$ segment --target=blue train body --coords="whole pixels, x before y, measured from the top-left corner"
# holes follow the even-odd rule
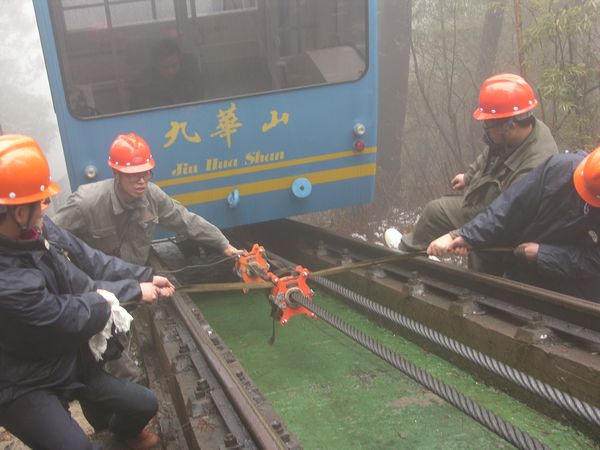
[[[68,170],[71,187],[112,176],[106,161],[110,144],[118,134],[132,132],[148,140],[156,163],[153,181],[180,202],[222,228],[369,202],[373,198],[377,147],[377,20],[374,0],[315,0],[300,2],[293,0],[244,0],[228,6],[222,0],[197,2],[147,0],[149,12],[140,11],[140,2],[99,2],[93,9],[84,2],[33,0]],[[179,56],[189,54],[198,69],[202,95],[165,104],[135,106],[135,89],[145,82],[144,71],[156,57],[156,42],[174,41],[180,47]],[[156,90],[151,90],[144,98],[152,97]]]

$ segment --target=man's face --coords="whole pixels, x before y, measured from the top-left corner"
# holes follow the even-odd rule
[[[45,214],[45,211],[51,200],[47,199],[36,203],[18,206],[14,211],[13,219],[20,229],[27,226],[32,227],[36,227],[41,230],[43,225],[43,218]]]
[[[169,55],[161,59],[158,63],[157,68],[160,75],[166,78],[172,78],[179,72],[181,63],[179,54],[172,54],[174,55]]]
[[[131,174],[121,173],[117,173],[117,181],[122,191],[125,195],[127,201],[131,201],[143,197],[148,183],[152,176],[152,170]]]
[[[39,215],[36,215],[36,216],[34,224],[40,229],[42,229],[43,225],[43,218],[45,215],[47,208],[50,206],[51,202],[51,198],[46,198],[40,202]],[[37,212],[37,207],[36,210]]]
[[[495,144],[499,145],[507,143],[511,140],[509,135],[512,129],[512,121],[509,119],[497,119],[495,120],[487,120],[483,121],[483,129],[489,140]]]

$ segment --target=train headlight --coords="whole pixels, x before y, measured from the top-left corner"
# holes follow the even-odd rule
[[[366,132],[366,128],[364,124],[360,123],[356,123],[353,128],[353,132],[355,136],[359,137],[363,136]]]
[[[96,178],[98,171],[96,166],[92,165],[89,165],[85,167],[84,172],[85,176],[90,180],[92,180]]]

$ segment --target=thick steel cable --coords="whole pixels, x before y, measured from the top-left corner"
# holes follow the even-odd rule
[[[600,409],[593,406],[518,370],[431,329],[373,301],[330,280],[319,276],[313,276],[311,280],[359,305],[448,349],[535,394],[569,411],[595,425],[600,427]],[[283,262],[292,264],[282,258],[278,258]]]
[[[306,298],[300,292],[293,292],[290,296],[292,300],[314,313],[320,318],[364,347],[398,369],[405,374],[442,398],[519,449],[549,449],[545,445],[476,403],[472,400],[414,365],[395,352],[389,349],[370,337],[364,334]]]
[[[461,343],[406,317],[328,279],[315,276],[311,280],[332,291],[346,298],[354,303],[387,319],[446,348],[504,378],[509,380],[522,387],[596,425],[600,427],[600,409],[593,406],[543,382]]]

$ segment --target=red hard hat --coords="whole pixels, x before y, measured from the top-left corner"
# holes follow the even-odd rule
[[[123,173],[136,173],[145,172],[154,168],[155,164],[148,145],[144,139],[132,133],[125,135],[119,135],[113,142],[110,148],[110,152],[108,164],[111,168]]]
[[[514,74],[505,73],[492,76],[483,82],[480,92],[478,108],[474,111],[473,116],[476,120],[488,120],[506,118],[517,116],[530,111],[538,104],[534,93],[530,85],[521,77]]]
[[[0,205],[20,205],[37,202],[48,198],[60,192],[60,188],[51,178],[48,163],[38,144],[33,138],[22,135],[1,135],[0,140]]]
[[[580,197],[591,206],[596,207],[600,207],[600,147],[598,147],[584,159],[580,163],[573,174],[574,185]]]

